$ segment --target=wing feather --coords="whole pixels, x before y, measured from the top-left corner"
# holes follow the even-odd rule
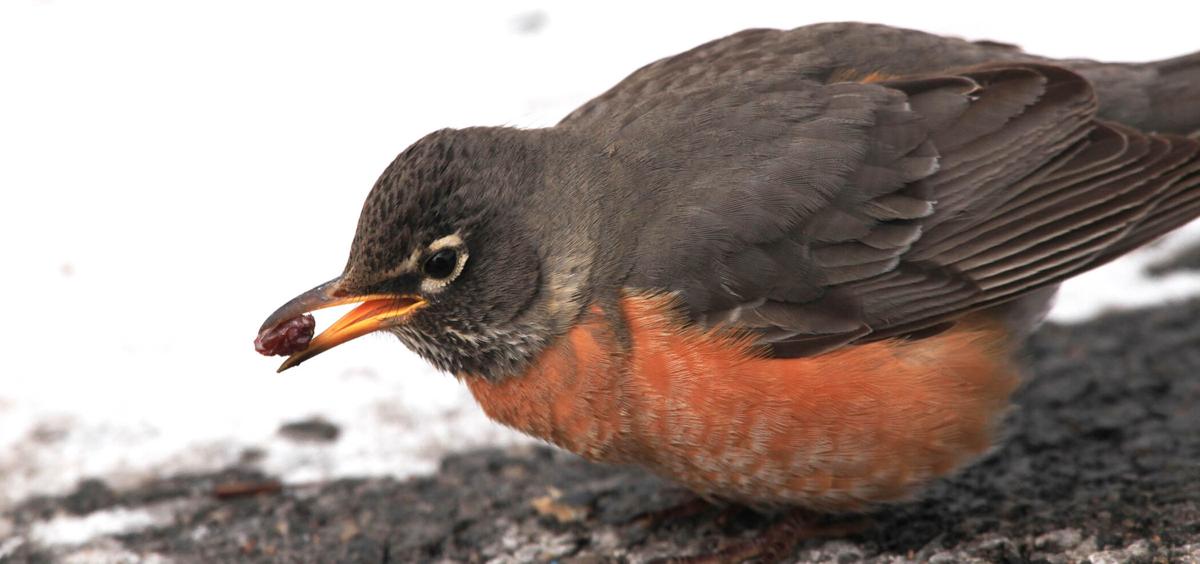
[[[563,121],[567,126],[590,129],[616,161],[638,173],[649,223],[631,260],[629,286],[675,292],[693,319],[702,324],[730,326],[755,333],[778,356],[810,355],[857,342],[903,336],[912,337],[943,329],[962,315],[1013,300],[1108,260],[1200,214],[1200,141],[1150,134],[1096,117],[1099,105],[1092,83],[1067,68],[1024,61],[968,67],[937,75],[894,77],[875,83],[828,81],[816,70],[793,69],[796,56],[776,36],[757,29],[651,65]],[[771,44],[769,49],[750,49],[757,41]]]

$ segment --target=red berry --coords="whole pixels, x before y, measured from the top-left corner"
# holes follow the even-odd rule
[[[305,314],[285,321],[260,333],[255,340],[255,348],[257,352],[266,356],[286,356],[305,349],[314,336],[315,324],[315,319],[310,315]]]

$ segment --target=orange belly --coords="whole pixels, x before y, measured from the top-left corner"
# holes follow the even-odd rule
[[[1005,411],[1018,379],[1008,360],[1003,331],[982,325],[963,324],[945,333],[917,341],[887,341],[851,346],[811,358],[772,359],[756,354],[749,345],[730,333],[684,326],[665,297],[638,297],[622,300],[628,339],[617,339],[616,326],[595,308],[557,345],[545,351],[528,373],[493,383],[474,376],[464,378],[486,413],[497,421],[596,461],[641,464],[704,495],[755,504],[794,504],[820,509],[854,509],[868,503],[900,499],[920,484],[953,470],[988,450],[1000,415]]]

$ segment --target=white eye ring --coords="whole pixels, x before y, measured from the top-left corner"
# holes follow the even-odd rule
[[[432,277],[426,274],[421,282],[421,290],[426,293],[435,293],[440,291],[457,278],[461,273],[469,256],[466,246],[460,235],[456,233],[437,239],[429,245],[423,254],[424,257],[433,257],[440,251],[447,249],[454,249],[457,261],[453,269],[448,275],[438,278]],[[424,261],[421,266],[424,268]]]

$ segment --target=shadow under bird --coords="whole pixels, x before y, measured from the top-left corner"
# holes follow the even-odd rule
[[[1047,59],[995,42],[973,42],[876,25],[834,22],[789,30],[750,29],[651,63],[547,129],[489,127],[437,130],[414,143],[388,166],[366,199],[343,274],[291,300],[267,319],[259,338],[292,330],[290,346],[262,346],[264,352],[291,353],[282,370],[363,334],[386,330],[436,367],[463,380],[490,418],[595,461],[639,464],[710,499],[823,512],[855,511],[910,496],[924,483],[960,468],[990,449],[1019,377],[1011,353],[1044,316],[1060,282],[1139,248],[1200,214],[1200,53],[1142,65]],[[353,302],[361,304],[310,342],[301,317],[314,309]]]

